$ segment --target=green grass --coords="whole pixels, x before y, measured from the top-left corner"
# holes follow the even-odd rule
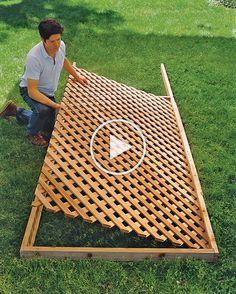
[[[37,259],[27,260],[19,258],[19,250],[35,189],[45,154],[43,150],[31,146],[24,137],[25,131],[13,121],[0,120],[0,293],[208,293],[235,293],[235,222],[236,214],[235,203],[236,179],[235,166],[236,144],[235,87],[236,83],[235,66],[236,53],[235,26],[235,10],[209,5],[207,0],[190,1],[186,0],[134,1],[68,1],[10,0],[0,2],[0,107],[8,99],[13,98],[18,104],[22,104],[18,89],[19,79],[23,71],[25,54],[38,41],[37,24],[43,17],[54,17],[60,20],[65,27],[65,33],[63,38],[67,45],[67,54],[70,60],[76,61],[78,66],[123,83],[157,94],[164,94],[159,68],[160,62],[165,64],[191,147],[201,182],[209,214],[220,252],[219,262],[211,264],[195,260],[181,261],[139,262],[73,261],[41,260]],[[99,224],[89,225],[79,220],[66,219],[62,214],[54,215],[45,212],[36,243],[42,245],[117,246],[163,246],[150,239],[145,240],[132,235],[124,235],[117,230],[108,230],[101,228]],[[57,93],[58,100],[62,97],[67,76],[63,73]]]

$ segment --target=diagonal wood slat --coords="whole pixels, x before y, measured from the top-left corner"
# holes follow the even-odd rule
[[[31,204],[38,207],[41,202],[49,212],[55,213],[61,211],[68,217],[81,217],[86,221],[92,223],[98,220],[104,227],[111,228],[115,226],[125,233],[136,232],[139,236],[146,237],[151,236],[161,242],[168,240],[177,246],[186,246],[190,248],[209,248],[209,241],[196,189],[193,183],[193,179],[173,106],[169,96],[157,96],[119,83],[75,67],[77,71],[88,79],[89,84],[86,88],[69,77],[62,102],[66,109],[59,112],[35,193],[36,200]],[[130,173],[116,176],[106,173],[95,165],[90,152],[90,142],[93,134],[98,127],[106,121],[120,118],[131,121],[140,126],[146,140],[147,147],[146,154],[140,166]],[[138,162],[142,151],[142,143],[133,129],[123,123],[112,126],[108,126],[101,131],[93,146],[97,161],[106,169],[113,171],[126,171]],[[133,148],[114,159],[109,160],[109,136],[111,134],[132,144]]]

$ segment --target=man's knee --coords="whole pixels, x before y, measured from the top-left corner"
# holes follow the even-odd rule
[[[40,105],[40,107],[38,107],[38,110],[37,108],[39,116],[41,119],[46,118],[50,116],[52,112],[52,108],[48,106],[44,105]]]

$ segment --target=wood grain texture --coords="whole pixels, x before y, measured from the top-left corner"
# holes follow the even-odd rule
[[[59,112],[35,193],[35,199],[31,205],[36,208],[42,204],[49,211],[55,213],[61,211],[70,218],[81,217],[87,222],[93,223],[97,221],[104,227],[111,228],[115,226],[125,233],[136,232],[139,236],[146,237],[151,236],[161,242],[169,240],[176,246],[183,246],[194,249],[217,249],[201,190],[200,184],[181,121],[166,72],[162,65],[162,71],[164,83],[167,90],[167,96],[157,96],[116,82],[82,69],[75,68],[80,74],[88,79],[89,84],[86,88],[69,77],[62,102],[66,109]],[[104,172],[95,165],[90,153],[90,143],[92,135],[99,126],[106,121],[120,118],[131,121],[140,127],[146,140],[147,148],[145,157],[140,166],[129,174],[113,176]],[[94,143],[93,148],[96,159],[104,168],[116,172],[121,172],[129,170],[139,161],[142,153],[142,141],[135,130],[127,124],[121,122],[113,125],[109,125],[99,132]],[[109,138],[111,134],[132,145],[131,149],[110,161],[109,157]]]

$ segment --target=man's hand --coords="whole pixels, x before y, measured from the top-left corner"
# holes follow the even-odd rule
[[[88,80],[84,77],[80,75],[76,75],[78,76],[75,78],[75,80],[84,86],[87,86],[89,84]]]
[[[63,109],[61,110],[65,110],[65,106],[64,105],[55,103],[55,109],[59,111],[59,110]]]

